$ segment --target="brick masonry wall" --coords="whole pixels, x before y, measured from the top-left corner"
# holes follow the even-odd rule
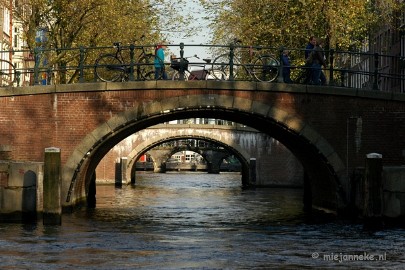
[[[392,99],[385,95],[357,93],[346,94],[345,89],[331,89],[308,88],[304,91],[293,88],[302,86],[292,86],[288,89],[282,89],[276,83],[268,89],[261,89],[255,84],[245,84],[236,87],[212,88],[195,85],[195,89],[181,87],[166,89],[153,88],[147,89],[131,89],[119,91],[94,91],[91,85],[64,86],[68,91],[71,86],[74,92],[60,92],[29,95],[8,96],[3,94],[0,100],[0,145],[10,145],[12,158],[16,160],[43,161],[44,149],[51,146],[61,148],[62,163],[66,162],[68,158],[86,135],[118,113],[130,110],[140,103],[187,95],[192,96],[197,94],[210,95],[222,95],[243,98],[281,108],[290,115],[295,115],[310,125],[331,144],[344,162],[349,157],[350,169],[363,165],[365,153],[374,152],[382,153],[385,164],[404,164],[402,153],[405,148],[405,103],[403,97]],[[362,118],[361,132],[355,132],[357,128],[349,119]],[[259,125],[258,119],[252,118],[252,124]],[[215,116],[220,119],[223,114],[219,110]],[[244,108],[245,104],[234,104],[235,107]],[[347,127],[352,128],[347,138]],[[36,86],[29,89],[36,92]],[[76,88],[86,91],[81,93]],[[289,143],[279,138],[282,143]],[[361,142],[356,144],[355,139]]]

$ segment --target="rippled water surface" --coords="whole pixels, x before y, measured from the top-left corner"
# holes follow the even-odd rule
[[[363,232],[361,225],[327,220],[309,221],[302,212],[302,189],[269,189],[241,190],[239,174],[225,174],[215,175],[199,173],[171,174],[160,174],[146,173],[137,175],[137,187],[127,186],[117,190],[112,186],[97,185],[97,208],[92,210],[83,209],[71,214],[63,214],[62,226],[43,226],[40,221],[36,225],[0,224],[0,269],[403,269],[405,264],[405,229],[388,229],[374,233]]]

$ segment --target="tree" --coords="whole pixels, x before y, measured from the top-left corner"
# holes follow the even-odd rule
[[[60,70],[59,83],[73,82],[77,77],[78,69],[69,70],[69,66],[78,67],[80,50],[68,50],[79,46],[92,47],[111,46],[113,42],[121,42],[128,45],[137,41],[141,42],[140,37],[145,36],[143,43],[154,44],[158,43],[163,37],[161,33],[161,25],[165,25],[169,22],[173,28],[184,22],[181,15],[172,12],[175,7],[169,0],[88,0],[73,1],[69,0],[21,0],[15,1],[14,18],[22,23],[24,30],[24,35],[28,48],[32,51],[39,46],[44,50],[42,55],[47,61],[47,66]],[[97,55],[102,51],[85,50],[86,63],[93,64]],[[44,42],[38,43],[36,37],[39,29],[44,29],[47,37]],[[1,0],[5,4],[9,5],[10,0]]]
[[[381,22],[387,22],[391,21],[394,9],[400,9],[400,2],[396,0],[386,0],[382,1],[374,0],[287,0],[283,1],[273,0],[219,0],[215,1],[199,0],[207,11],[208,16],[213,18],[211,26],[214,30],[213,43],[217,42],[228,43],[235,37],[242,40],[245,44],[254,45],[301,48],[307,43],[308,37],[313,35],[325,39],[327,48],[347,49],[362,42]]]

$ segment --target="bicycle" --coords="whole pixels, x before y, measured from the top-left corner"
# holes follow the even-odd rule
[[[120,42],[117,42],[112,44],[116,50],[115,54],[103,54],[99,56],[95,63],[95,73],[96,77],[102,81],[107,82],[114,82],[119,81],[123,82],[129,80],[131,72],[133,72],[133,68],[136,68],[137,79],[144,80],[156,80],[161,78],[162,74],[158,74],[158,78],[155,78],[155,69],[154,67],[155,55],[151,53],[146,53],[144,46],[140,47],[141,53],[136,57],[137,61],[133,65],[125,63],[122,53],[123,50],[128,49],[123,47]],[[163,67],[163,62],[159,58],[158,60]]]
[[[270,82],[274,81],[278,78],[279,72],[280,63],[273,55],[269,54],[263,54],[259,55],[253,59],[253,55],[258,51],[253,51],[253,47],[249,47],[248,51],[249,55],[246,57],[242,57],[243,51],[239,49],[244,48],[240,46],[235,48],[233,60],[233,80],[251,80],[252,78],[258,81]],[[228,52],[219,56],[214,60],[212,65],[212,69],[219,70],[223,71],[229,79],[230,75],[230,56]],[[248,59],[249,64],[245,64],[241,59]],[[233,42],[237,44],[241,42],[237,40]]]
[[[191,66],[198,66],[204,69],[192,70],[188,70],[189,63],[188,59],[193,57],[199,59],[201,59],[196,55],[184,58],[183,57],[184,65],[184,81],[193,80],[226,80],[228,79],[224,71],[217,69],[206,69],[206,65],[211,63],[211,59],[203,59],[204,63],[203,65],[194,64]],[[172,75],[172,80],[180,80],[181,58],[172,58],[170,67],[176,71]]]
[[[16,69],[14,65],[9,61],[8,60],[0,59],[0,86],[2,87],[13,86],[16,81]]]

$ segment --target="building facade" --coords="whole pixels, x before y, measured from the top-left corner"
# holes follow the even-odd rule
[[[18,2],[14,0],[10,0],[7,5],[4,4],[0,6],[0,15],[1,13],[0,22],[2,31],[0,33],[0,52],[1,66],[1,70],[5,70],[10,69],[9,65],[6,60],[14,65],[16,71],[13,75],[14,79],[14,86],[25,86],[33,84],[33,68],[34,60],[32,55],[28,48],[27,44],[24,39],[24,25],[13,17],[13,9]]]
[[[350,52],[342,57],[351,71],[344,75],[344,84],[350,87],[372,90],[387,91],[395,93],[405,93],[405,81],[404,77],[405,71],[405,42],[404,31],[405,11],[401,8],[397,14],[392,14],[393,21],[383,25],[366,40],[361,48],[356,48],[358,52]],[[380,1],[375,1],[375,9],[378,10],[381,3]],[[404,4],[404,0],[397,0],[398,5]]]

